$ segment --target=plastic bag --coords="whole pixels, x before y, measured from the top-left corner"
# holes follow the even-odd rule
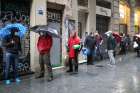
[[[137,42],[135,41],[133,45],[133,48],[137,48],[138,46]]]

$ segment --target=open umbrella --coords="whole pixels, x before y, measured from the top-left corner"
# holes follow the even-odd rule
[[[9,24],[4,27],[5,28],[0,29],[0,38],[4,38],[5,36],[10,34],[11,33],[11,29],[16,28],[18,31],[18,36],[21,38],[23,38],[27,30],[27,29],[28,28],[23,25],[19,23],[15,23],[13,24]]]
[[[119,34],[118,32],[114,32],[112,33],[115,38],[117,43],[120,43],[122,38]]]
[[[135,37],[140,38],[140,34],[136,34]]]
[[[32,31],[37,33],[44,32],[48,33],[49,35],[56,38],[60,38],[60,37],[57,30],[53,28],[49,27],[46,25],[38,25],[31,28]]]

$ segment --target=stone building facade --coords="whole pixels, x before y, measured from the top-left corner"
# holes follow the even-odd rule
[[[51,55],[52,62],[54,66],[62,66],[63,64],[64,59],[66,55],[66,46],[70,31],[75,29],[76,30],[77,30],[80,37],[83,38],[85,32],[93,32],[98,31],[102,34],[107,31],[110,30],[118,32],[120,31],[120,12],[119,10],[120,0],[30,0],[30,25],[31,27],[37,25],[48,25],[54,27],[59,31],[59,33],[62,37],[62,39],[58,39],[54,38],[54,44],[51,52],[52,56]],[[39,56],[36,45],[37,43],[38,38],[38,34],[31,31],[30,32],[30,58],[31,70],[36,71],[38,67]],[[128,27],[128,32],[134,32],[134,5],[131,5],[130,10],[131,8],[130,17],[130,23]],[[82,60],[82,57],[79,59]]]

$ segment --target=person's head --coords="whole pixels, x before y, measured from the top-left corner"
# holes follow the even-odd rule
[[[95,37],[99,37],[99,34],[97,33],[95,33]]]
[[[19,30],[16,28],[12,28],[11,31],[11,35],[17,35],[17,34]]]
[[[40,37],[41,36],[43,36],[47,33],[43,32],[39,32]]]
[[[88,35],[93,36],[93,32],[89,32],[91,33]]]
[[[88,32],[85,32],[85,36],[89,35],[88,34]]]
[[[77,33],[76,31],[71,31],[70,34],[71,37],[76,37]]]
[[[129,34],[127,34],[127,37],[129,37]]]

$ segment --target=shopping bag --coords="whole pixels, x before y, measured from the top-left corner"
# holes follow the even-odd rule
[[[137,42],[135,41],[133,45],[133,48],[137,48],[138,46]]]

